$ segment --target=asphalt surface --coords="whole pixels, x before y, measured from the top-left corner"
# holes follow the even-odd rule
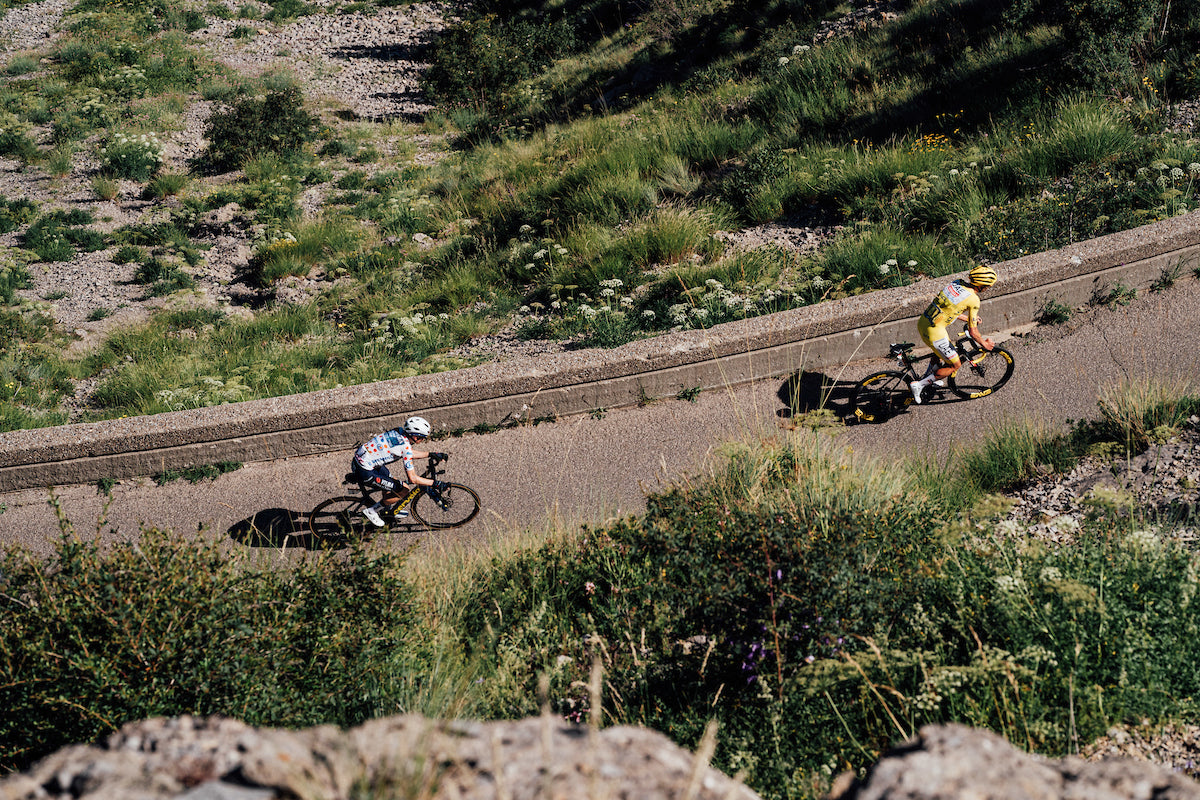
[[[811,407],[824,392],[833,411],[844,411],[847,392],[857,379],[892,362],[863,360],[821,375],[810,374],[704,393],[693,401],[669,399],[630,409],[439,441],[432,447],[451,453],[446,478],[474,486],[483,498],[484,510],[474,522],[455,531],[395,533],[376,539],[372,546],[437,548],[474,544],[558,525],[595,524],[642,511],[647,493],[701,475],[717,462],[724,442],[782,435],[792,424],[791,409]],[[999,393],[974,401],[947,401],[916,408],[881,425],[849,425],[836,433],[836,442],[862,455],[894,458],[919,453],[945,459],[1004,420],[1031,420],[1053,427],[1096,415],[1098,394],[1126,380],[1189,380],[1200,374],[1200,354],[1192,322],[1200,309],[1200,282],[1189,276],[1167,291],[1143,294],[1128,305],[1080,310],[1065,324],[1040,327],[1005,340],[1017,363],[1013,377]],[[253,548],[296,556],[314,544],[304,533],[307,511],[326,498],[347,493],[340,484],[350,452],[249,464],[213,480],[178,480],[159,486],[147,479],[118,482],[108,503],[93,484],[0,493],[0,543],[18,543],[36,554],[51,555],[64,527],[50,501],[52,496],[75,535],[107,545],[136,539],[144,526],[220,540],[232,548]]]

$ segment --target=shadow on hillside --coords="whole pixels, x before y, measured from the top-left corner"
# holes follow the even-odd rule
[[[307,522],[308,514],[279,508],[261,510],[251,517],[235,523],[227,532],[231,539],[248,547],[299,548],[313,550],[328,547],[328,543],[314,536],[309,529]]]
[[[830,411],[843,421],[853,416],[853,407],[850,402],[857,384],[852,381],[839,381],[819,372],[800,371],[788,377],[779,388],[777,396],[784,406],[776,411],[779,418],[788,419],[825,409]]]

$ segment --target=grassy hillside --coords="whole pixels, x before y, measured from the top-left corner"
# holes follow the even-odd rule
[[[3,198],[0,227],[18,236],[0,271],[0,429],[63,423],[65,398],[87,387],[78,420],[158,412],[456,368],[492,356],[469,343],[496,333],[606,347],[667,330],[698,327],[949,273],[1195,210],[1200,153],[1194,125],[1175,105],[1200,95],[1197,0],[1151,3],[930,1],[870,5],[780,0],[750,5],[722,0],[557,0],[553,2],[479,2],[418,55],[431,65],[423,80],[438,109],[419,123],[354,120],[328,98],[312,98],[285,65],[256,77],[237,74],[194,46],[191,37],[215,20],[237,18],[233,44],[315,14],[370,14],[398,3],[271,4],[84,2],[59,24],[66,34],[41,53],[8,53],[0,96],[0,153],[31,176],[63,176],[85,164],[96,198],[127,198],[131,185],[157,208],[142,221],[108,229],[85,208],[65,209],[51,196]],[[72,335],[54,324],[44,304],[19,294],[32,270],[92,253],[115,264],[138,264],[132,280],[168,303],[147,322],[115,328],[88,354],[67,350]],[[256,298],[240,306],[208,303],[194,288],[214,257],[211,212],[237,202],[252,257],[234,279]],[[825,244],[814,254],[773,247],[736,249],[714,235],[768,222],[811,227]],[[183,171],[162,169],[163,137],[182,135],[189,109],[200,99],[216,106],[205,125],[206,145]],[[281,300],[297,277],[307,278],[304,300]]]
[[[226,714],[260,725],[354,724],[372,716],[414,711],[437,717],[509,718],[548,710],[579,722],[647,724],[694,748],[710,720],[720,723],[714,763],[770,798],[816,798],[837,772],[870,764],[883,748],[928,722],[956,721],[999,731],[1020,746],[1050,755],[1074,752],[1118,724],[1155,725],[1193,718],[1200,677],[1197,673],[1195,530],[1184,517],[1137,507],[1117,494],[1096,492],[1080,516],[1058,519],[1056,538],[1042,537],[1004,515],[1010,503],[995,492],[1050,469],[1068,469],[1086,452],[1125,457],[1155,441],[1194,431],[1200,399],[1171,387],[1139,386],[1107,393],[1099,420],[1054,437],[1016,426],[996,433],[948,472],[918,463],[890,467],[851,456],[825,437],[804,431],[785,441],[736,444],[711,475],[652,498],[647,513],[597,529],[511,537],[507,546],[428,561],[351,550],[316,554],[287,571],[242,551],[229,556],[199,540],[149,531],[134,545],[103,554],[65,528],[55,565],[10,547],[0,565],[0,601],[6,624],[0,648],[0,766],[15,769],[68,742],[91,740],[132,719],[161,714]]]

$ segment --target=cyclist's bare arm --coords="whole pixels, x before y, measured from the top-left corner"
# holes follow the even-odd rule
[[[957,321],[968,323],[968,332],[971,337],[975,341],[986,350],[990,351],[994,348],[995,344],[991,338],[985,337],[980,333],[978,326],[981,319],[977,314],[974,325],[970,325],[970,320],[968,314],[964,313],[957,316]]]
[[[435,481],[418,475],[412,468],[406,468],[406,480],[411,485],[433,486]],[[413,449],[412,454],[412,459],[426,459],[431,454],[427,451],[421,451]]]

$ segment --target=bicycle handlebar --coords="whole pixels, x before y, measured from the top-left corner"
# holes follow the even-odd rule
[[[432,479],[436,479],[438,475],[444,474],[446,470],[437,470],[436,467],[441,463],[449,460],[449,454],[437,454],[431,453],[428,459],[428,463],[424,477]]]

